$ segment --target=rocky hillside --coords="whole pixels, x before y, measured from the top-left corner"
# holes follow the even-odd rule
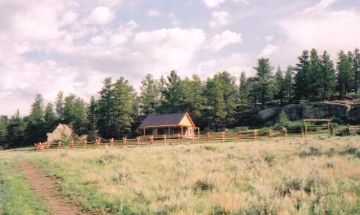
[[[340,101],[323,102],[319,102],[296,104],[290,104],[282,107],[278,107],[268,108],[260,111],[256,113],[250,113],[244,114],[239,117],[239,120],[245,124],[251,125],[255,125],[264,124],[268,122],[275,121],[278,119],[278,115],[283,111],[287,114],[290,120],[298,120],[310,118],[334,118],[341,119],[350,123],[360,123],[360,105],[354,105],[351,101],[345,100],[338,100]]]

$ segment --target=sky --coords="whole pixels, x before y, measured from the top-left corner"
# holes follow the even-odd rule
[[[171,70],[175,70],[183,77],[198,74],[203,80],[224,69],[237,77],[243,70],[249,76],[254,74],[254,67],[259,57],[269,57],[272,65],[284,67],[295,64],[302,50],[316,48],[321,52],[326,49],[335,60],[338,50],[350,51],[360,46],[360,1],[356,0],[190,0],[30,0],[0,0],[0,115],[12,115],[18,108],[23,116],[28,114],[35,95],[39,93],[43,95],[45,102],[53,102],[58,92],[63,90],[66,94],[73,93],[86,99],[100,91],[104,78],[109,77],[117,79],[123,75],[137,90],[144,75],[150,73],[157,77],[168,75]]]

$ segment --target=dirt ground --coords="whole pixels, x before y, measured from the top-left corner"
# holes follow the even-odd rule
[[[18,164],[20,169],[26,177],[29,182],[32,186],[36,194],[37,194],[43,198],[48,201],[50,211],[52,215],[80,215],[85,214],[76,207],[62,198],[57,196],[57,192],[60,188],[56,182],[57,181],[46,175],[27,161],[22,161]]]

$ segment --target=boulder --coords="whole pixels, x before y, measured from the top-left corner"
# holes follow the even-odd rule
[[[48,133],[47,136],[48,137],[47,139],[48,143],[55,143],[59,141],[66,141],[70,139],[72,137],[73,133],[72,129],[67,126],[68,125],[63,124],[59,124],[56,128],[52,133]]]

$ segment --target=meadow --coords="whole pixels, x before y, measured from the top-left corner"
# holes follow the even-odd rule
[[[25,159],[41,169],[59,182],[61,189],[58,194],[81,208],[85,213],[106,214],[301,214],[360,214],[360,137],[330,137],[325,136],[310,136],[304,139],[297,137],[283,137],[236,143],[235,142],[217,143],[153,146],[92,149],[66,149],[43,152],[26,151],[14,152],[1,152],[0,195],[9,185],[9,177],[15,177],[13,168],[7,168],[10,164],[14,166],[17,160]],[[43,208],[28,209],[46,213],[46,201]],[[4,200],[0,196],[0,212],[8,210],[2,206]],[[33,195],[28,201],[42,202]],[[24,186],[28,187],[18,171],[17,174]],[[15,186],[13,193],[19,192],[20,188]],[[8,197],[7,202],[15,200]],[[3,170],[5,165],[7,171]]]

